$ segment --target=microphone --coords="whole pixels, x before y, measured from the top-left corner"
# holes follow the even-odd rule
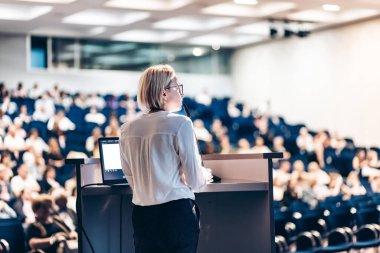
[[[191,115],[189,110],[186,104],[184,103],[183,102],[183,106],[187,117],[191,118]]]

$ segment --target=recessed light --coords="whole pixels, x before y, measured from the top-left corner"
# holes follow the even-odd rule
[[[52,6],[38,6],[20,5],[4,4],[0,4],[0,20],[13,20],[28,21],[46,14],[46,13],[50,12],[53,8]]]
[[[122,11],[109,10],[95,9],[88,9],[83,11],[75,13],[63,18],[62,22],[65,23],[87,25],[110,26],[122,26],[137,22],[147,18],[151,15],[147,12],[136,12],[128,11],[130,12]]]
[[[203,54],[203,50],[201,48],[197,47],[195,48],[194,48],[192,52],[194,56],[198,56],[197,57],[202,55]]]
[[[29,2],[44,3],[61,4],[66,4],[71,3],[77,1],[75,0],[19,0],[17,1]]]
[[[107,7],[120,8],[135,9],[144,10],[165,11],[174,10],[185,6],[191,3],[194,0],[127,0],[129,1],[123,0],[110,0],[103,4]]]
[[[325,11],[330,11],[335,12],[340,11],[341,7],[340,9],[340,6],[332,4],[325,4],[324,3],[323,8]]]
[[[218,44],[212,44],[212,49],[216,51],[218,51],[220,49],[220,45]]]
[[[198,31],[211,30],[229,26],[237,22],[235,18],[221,17],[203,17],[187,15],[178,16],[167,19],[162,20],[155,23],[153,25],[154,28],[170,30],[179,30]]]
[[[150,42],[148,43],[155,42],[167,42],[178,39],[182,38],[188,35],[188,32],[184,31],[163,31],[141,30],[137,29],[135,30],[131,30],[117,34],[116,34],[111,37],[115,40],[127,41],[146,42]]]
[[[233,1],[237,4],[250,5],[256,5],[258,3],[257,0],[235,0]]]

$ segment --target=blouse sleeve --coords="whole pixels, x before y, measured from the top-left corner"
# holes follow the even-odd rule
[[[123,149],[123,145],[120,144],[120,153],[121,163],[123,170],[124,173],[127,179],[127,181],[133,191],[134,187],[132,173],[132,172],[129,165],[128,161],[125,156]]]
[[[186,119],[182,124],[179,130],[177,135],[178,153],[181,163],[181,168],[186,178],[187,185],[195,192],[200,191],[206,184],[206,179],[204,175],[204,169],[201,163],[201,159],[199,154],[195,137],[191,120]]]

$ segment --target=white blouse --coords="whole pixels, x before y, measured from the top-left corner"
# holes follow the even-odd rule
[[[128,181],[133,191],[133,197],[132,202],[137,205],[144,206],[154,205],[184,198],[195,199],[193,191],[199,191],[202,187],[206,185],[206,170],[202,167],[191,120],[184,116],[171,113],[164,111],[161,111],[149,114],[144,114],[132,121],[124,124],[121,129],[120,145],[122,166]]]

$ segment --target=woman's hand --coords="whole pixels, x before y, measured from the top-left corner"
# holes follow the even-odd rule
[[[213,177],[211,169],[207,168],[204,168],[203,171],[203,173],[206,179],[206,182],[209,183],[213,182]]]

